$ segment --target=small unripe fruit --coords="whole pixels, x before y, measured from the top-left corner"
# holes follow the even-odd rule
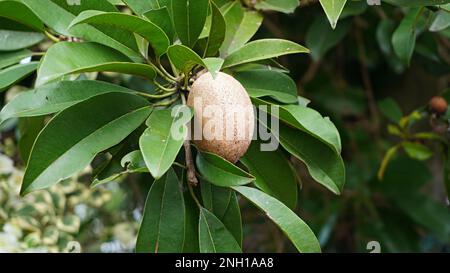
[[[195,113],[194,122],[194,129],[192,135],[193,142],[201,150],[217,154],[231,162],[235,163],[244,155],[248,148],[252,139],[254,130],[254,113],[251,101],[244,87],[235,79],[231,76],[225,73],[219,72],[214,79],[210,73],[202,74],[193,84],[187,101],[187,105],[193,108]]]
[[[436,96],[432,98],[431,99],[429,103],[429,108],[431,112],[436,114],[441,115],[445,114],[447,112],[448,104],[446,100],[442,97],[440,96]]]

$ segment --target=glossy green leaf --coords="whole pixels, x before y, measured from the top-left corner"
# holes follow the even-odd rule
[[[233,164],[218,156],[214,154],[210,153],[203,152],[199,152],[196,159],[196,163],[199,171],[203,177],[211,183],[218,186],[225,187],[235,186],[240,185],[244,185],[250,183],[254,180],[254,177]]]
[[[184,196],[185,206],[186,212],[185,231],[185,235],[183,247],[183,253],[199,253],[198,225],[199,215],[199,208],[188,191],[185,191]]]
[[[150,172],[155,179],[159,179],[172,165],[188,134],[188,129],[186,125],[192,118],[192,111],[187,107],[180,106],[173,109],[159,110],[154,110],[147,121],[148,129],[144,132],[139,141],[141,150],[148,168]]]
[[[171,1],[172,0],[123,0],[124,3],[133,10],[136,14],[141,15],[151,10],[154,10],[169,6]]]
[[[173,65],[179,70],[187,75],[195,66],[199,65],[205,67],[202,58],[198,54],[188,47],[183,45],[171,45],[168,50],[168,56]]]
[[[326,145],[312,137],[308,136],[301,132],[281,125],[280,132],[280,141],[282,146],[306,165],[312,178],[336,194],[340,194],[343,188],[345,181],[345,167],[342,158],[336,152]]]
[[[205,48],[204,57],[213,56],[218,52],[224,41],[227,27],[226,26],[225,18],[223,16],[220,10],[215,3],[211,0],[211,14],[209,31],[207,39]]]
[[[105,25],[112,27],[126,30],[138,34],[148,41],[154,50],[158,58],[165,54],[169,46],[170,42],[167,36],[162,29],[153,23],[135,16],[117,12],[88,11],[84,11],[77,16],[70,25],[71,28],[80,24]]]
[[[45,124],[45,117],[33,117],[29,118],[20,118],[18,122],[18,148],[20,156],[23,162],[27,164],[34,143],[40,131],[44,128]]]
[[[209,2],[208,0],[176,0],[171,2],[171,5],[175,29],[179,38],[183,44],[187,46],[192,48],[195,44],[197,40],[200,35],[205,24],[208,10]]]
[[[242,163],[247,167],[249,171],[255,178],[255,185],[264,192],[278,199],[291,209],[295,208],[297,201],[297,181],[293,170],[288,161],[279,150],[275,151],[260,151],[260,142],[256,141],[253,141],[247,152],[241,160]]]
[[[7,68],[2,70],[0,70],[0,91],[3,91],[10,86],[16,83],[27,76],[34,72],[37,68],[38,64],[37,62],[31,62],[27,64],[18,64]]]
[[[224,41],[220,49],[221,56],[226,56],[235,51],[239,49],[247,43],[251,39],[261,26],[263,19],[262,15],[258,12],[245,10],[237,0],[230,5],[225,7],[222,11],[226,24],[226,32]]]
[[[241,253],[242,251],[239,245],[236,241],[233,236],[226,228],[222,222],[213,214],[206,209],[202,208],[200,212],[199,227],[199,233],[200,253]]]
[[[328,145],[338,153],[340,153],[342,149],[341,139],[338,131],[334,124],[330,121],[328,117],[323,118],[320,113],[313,109],[306,107],[298,105],[285,105],[280,108],[280,118],[284,121],[293,126],[315,137]]]
[[[123,93],[107,93],[96,96],[72,106],[66,109],[54,117],[41,132],[34,145],[24,177],[20,194],[25,194],[35,190],[43,189],[69,177],[86,167],[97,154],[117,144],[123,140],[140,125],[144,122],[150,112],[149,103],[144,99],[135,95]]]
[[[242,223],[239,205],[235,193],[230,189],[216,186],[206,181],[202,180],[200,183],[201,187],[201,193],[204,206],[219,219],[235,238],[239,245],[242,245]]]
[[[322,6],[333,29],[336,28],[336,27],[339,17],[341,14],[347,1],[348,0],[320,0],[320,2]]]
[[[280,142],[281,146],[298,159],[304,163],[313,179],[324,186],[335,194],[340,194],[344,186],[345,180],[345,168],[344,163],[340,155],[328,145],[307,133],[295,129],[280,123],[279,134],[274,134]],[[267,128],[267,124],[264,124],[260,119],[260,124]]]
[[[45,115],[55,113],[65,109],[75,104],[94,96],[105,93],[112,92],[127,92],[132,93],[133,91],[123,87],[100,81],[90,81],[85,80],[81,81],[64,81],[42,86],[30,91],[20,93],[11,100],[8,104],[4,106],[0,113],[0,124],[9,118],[20,117],[28,117]]]
[[[278,108],[278,113],[271,113],[273,115],[277,114],[277,118],[292,127],[300,130],[314,137],[327,145],[337,153],[339,154],[342,150],[342,146],[339,132],[331,120],[327,117],[323,117],[319,112],[304,105],[299,104],[297,105],[288,105],[274,106]],[[252,98],[252,102],[257,106],[267,105],[268,106],[267,110],[262,109],[270,113],[272,109],[268,107],[275,105],[257,98]]]
[[[404,64],[409,65],[413,54],[416,42],[416,27],[417,17],[421,12],[420,8],[411,9],[403,19],[398,27],[394,32],[392,38],[392,43],[394,51],[397,56]]]
[[[255,8],[263,10],[272,10],[281,12],[286,13],[293,13],[300,3],[299,0],[263,0],[256,3]]]
[[[149,172],[144,159],[141,151],[140,150],[136,150],[136,151],[131,152],[124,156],[121,161],[121,166],[127,169],[127,172],[131,173],[138,172]]]
[[[154,79],[156,75],[155,69],[151,66],[143,64],[131,63],[130,59],[119,52],[115,50],[99,44],[91,43],[79,43],[61,42],[52,46],[42,60],[38,72],[38,77],[36,83],[37,86],[56,80],[68,74],[75,74],[85,72],[108,71],[130,74],[140,76],[149,79]]]
[[[124,140],[119,144],[107,150],[104,154],[102,162],[95,166],[92,172],[92,182],[90,186],[91,188],[110,182],[117,180],[124,174],[139,172],[148,172],[148,171],[141,154],[139,159],[135,152],[138,148],[138,141],[143,131],[142,125],[134,131]]]
[[[251,97],[270,97],[283,103],[297,103],[297,87],[294,81],[286,74],[272,70],[249,70],[238,72],[233,75],[245,88]]]
[[[247,44],[228,56],[225,60],[223,67],[227,68],[247,63],[273,58],[280,56],[291,54],[302,53],[309,53],[308,49],[296,43],[287,40],[277,39],[264,39],[251,42]]]
[[[301,252],[307,253],[310,252],[321,252],[320,246],[318,241],[312,230],[308,226],[305,222],[298,217],[295,213],[282,203],[276,199],[256,189],[243,186],[233,187],[234,189],[266,213],[267,217],[273,221],[286,234],[297,249]]]
[[[230,201],[227,209],[222,219],[220,219],[225,226],[230,232],[241,247],[242,247],[243,237],[243,230],[241,213],[238,200],[235,192],[232,192],[231,195]]]
[[[139,53],[135,37],[129,32],[115,28],[106,26],[102,26],[97,28],[89,25],[82,25],[72,28],[69,32],[69,27],[74,18],[84,10],[96,10],[110,12],[116,12],[117,8],[106,0],[84,1],[82,5],[71,5],[65,0],[17,0],[24,4],[36,14],[45,24],[58,33],[70,37],[77,37],[82,38],[87,41],[97,42],[118,50],[136,62],[144,60]]]
[[[4,17],[13,20],[29,27],[35,30],[44,31],[45,28],[43,22],[37,17],[33,11],[23,4],[17,1],[0,1],[0,17]]]
[[[203,62],[205,67],[213,76],[214,77],[219,73],[223,65],[225,59],[209,57],[211,58],[207,58],[203,59]]]
[[[154,24],[163,30],[171,42],[173,40],[175,36],[175,32],[172,19],[170,15],[169,11],[167,7],[162,7],[162,8],[151,10],[144,13],[143,16],[149,20]]]
[[[44,35],[40,33],[36,32],[23,31],[7,30],[0,29],[0,51],[12,51],[27,48],[36,44],[40,42],[44,39]]]
[[[155,181],[152,186],[148,195],[143,215],[143,218],[137,239],[136,248],[136,252],[156,253],[181,252],[183,248],[185,224],[185,207],[179,181],[173,169],[170,169],[168,173],[159,180]]]
[[[25,50],[21,50],[9,52],[0,52],[0,69],[16,64],[25,59],[32,56],[32,52],[28,50],[23,49]]]

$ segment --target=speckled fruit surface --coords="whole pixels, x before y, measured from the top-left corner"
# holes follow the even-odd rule
[[[231,162],[235,163],[245,154],[251,142],[254,131],[254,113],[250,99],[244,87],[235,79],[231,76],[225,73],[219,72],[214,79],[210,73],[202,74],[193,84],[187,102],[188,106],[194,108],[194,129],[196,126],[197,134],[192,133],[192,138],[195,145],[203,151],[211,152],[217,154]]]

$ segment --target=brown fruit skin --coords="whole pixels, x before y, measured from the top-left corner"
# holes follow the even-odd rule
[[[223,113],[223,117],[222,121],[224,125],[223,136],[223,140],[211,139],[209,140],[202,136],[202,140],[196,140],[192,137],[194,143],[200,150],[217,154],[230,162],[235,163],[245,154],[251,142],[254,130],[254,114],[253,110],[247,112],[245,119],[241,120],[237,119],[232,126],[227,126],[225,120],[230,117],[230,114],[239,107],[252,107],[251,101],[244,87],[235,79],[231,76],[225,73],[219,72],[214,79],[210,73],[202,74],[193,84],[186,104],[194,109],[194,122],[198,125],[200,117],[202,120],[202,130],[211,118],[203,115],[205,107],[212,105],[220,108]],[[245,138],[239,138],[236,128],[245,128]],[[202,99],[202,104],[201,110],[194,104],[194,99]],[[231,139],[225,139],[225,133],[230,130]]]
[[[445,114],[447,112],[448,104],[446,100],[443,97],[439,96],[434,96],[436,97],[432,97],[429,103],[429,108],[432,113],[437,113],[435,114],[441,115]]]

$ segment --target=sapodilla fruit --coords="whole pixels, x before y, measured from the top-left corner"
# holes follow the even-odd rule
[[[203,151],[212,152],[220,156],[235,164],[246,152],[251,142],[254,131],[254,113],[250,98],[245,89],[238,81],[231,76],[225,73],[219,72],[214,79],[211,73],[205,73],[195,80],[193,84],[186,104],[194,109],[194,125],[191,134],[191,138],[196,146]]]

